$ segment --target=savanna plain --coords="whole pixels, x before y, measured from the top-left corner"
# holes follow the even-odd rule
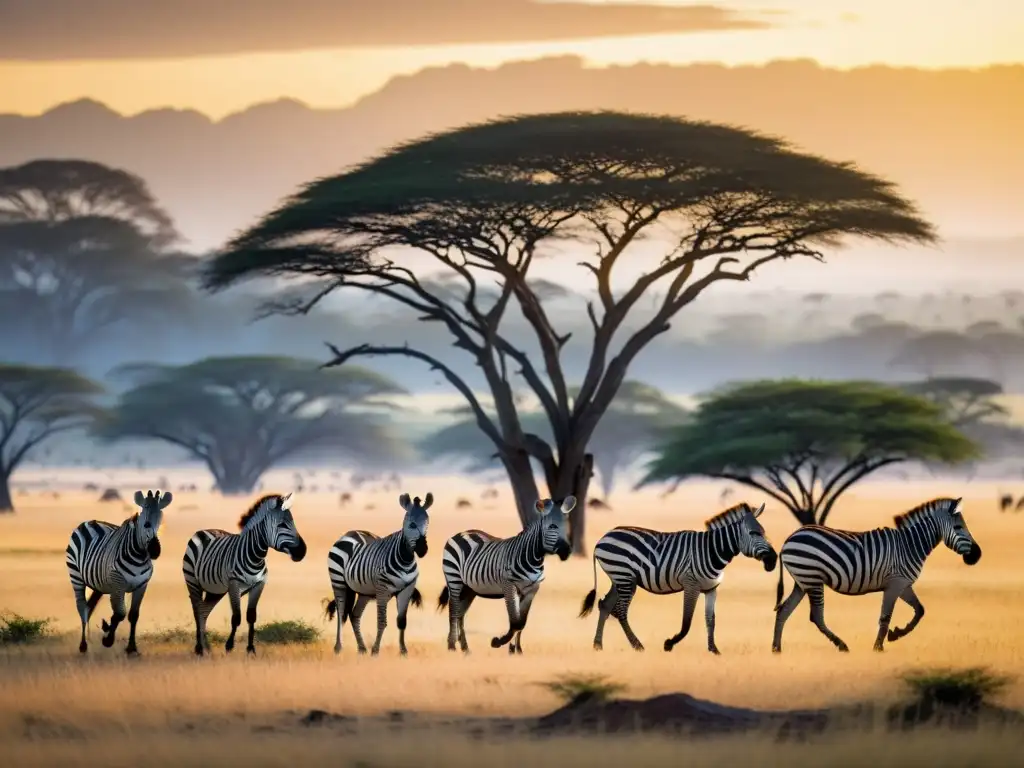
[[[591,558],[548,559],[547,575],[523,633],[524,655],[511,657],[488,642],[508,625],[500,601],[476,601],[466,621],[470,656],[446,651],[447,616],[435,610],[443,581],[440,565],[444,541],[466,527],[512,536],[519,527],[508,490],[483,500],[483,486],[448,477],[404,478],[401,490],[361,490],[342,508],[337,493],[298,493],[294,508],[297,525],[310,550],[301,564],[272,552],[258,621],[303,620],[323,629],[320,640],[305,646],[258,644],[255,659],[212,642],[212,655],[197,659],[192,652],[192,616],[180,569],[188,536],[203,526],[231,529],[252,500],[175,489],[199,478],[166,471],[175,497],[161,532],[163,551],[141,611],[139,657],[126,658],[127,622],[110,650],[101,646],[98,625],[111,612],[105,599],[93,617],[88,654],[77,652],[78,621],[63,555],[72,527],[89,518],[120,520],[132,512],[128,504],[97,502],[97,492],[80,490],[87,477],[62,476],[62,491],[33,488],[16,496],[17,514],[0,517],[0,611],[53,620],[55,634],[40,645],[0,647],[0,741],[6,766],[351,765],[355,766],[656,765],[1009,765],[1024,764],[1024,735],[1008,730],[843,733],[781,743],[765,736],[674,739],[641,734],[478,737],[458,724],[482,718],[540,717],[563,704],[544,684],[565,675],[601,675],[625,687],[622,697],[643,698],[679,691],[726,705],[767,709],[794,709],[899,699],[902,673],[911,668],[983,666],[1011,677],[1022,670],[1024,516],[999,511],[995,484],[949,481],[864,483],[843,497],[829,524],[856,530],[891,524],[893,516],[935,496],[963,496],[965,517],[985,555],[972,569],[941,545],[929,560],[916,590],[928,612],[914,633],[876,654],[872,649],[881,598],[826,595],[826,620],[852,649],[841,656],[808,620],[808,602],[803,603],[787,624],[782,655],[770,653],[778,573],[765,573],[760,563],[738,558],[726,571],[717,606],[718,658],[707,653],[701,605],[689,635],[671,654],[662,650],[663,639],[679,630],[682,598],[637,594],[630,621],[648,651],[632,652],[613,619],[606,628],[604,652],[592,651],[596,614],[577,620],[582,599],[594,584]],[[359,656],[348,625],[341,656],[333,654],[334,624],[324,622],[322,600],[330,594],[326,565],[328,548],[344,531],[361,527],[384,535],[400,525],[399,492],[423,496],[429,489],[436,497],[419,585],[425,605],[409,611],[408,658],[399,657],[393,603],[380,657]],[[703,520],[740,499],[759,504],[763,499],[740,491],[723,503],[720,484],[694,482],[663,498],[656,491],[618,492],[609,510],[588,511],[588,547],[614,525],[631,524],[667,530],[702,527]],[[797,524],[787,511],[770,503],[762,520],[776,549]],[[314,727],[302,720],[313,709],[353,718],[351,728]],[[153,479],[124,472],[109,481],[126,499]],[[1024,709],[1024,682],[1013,679],[998,703]],[[210,617],[209,629],[227,631],[230,610],[225,600]],[[266,478],[267,491],[287,492],[291,473]],[[900,603],[892,624],[902,627],[913,613]],[[363,617],[364,636],[374,637],[373,610]],[[598,595],[608,590],[608,579],[598,570]],[[457,508],[458,498],[470,499],[471,508]]]

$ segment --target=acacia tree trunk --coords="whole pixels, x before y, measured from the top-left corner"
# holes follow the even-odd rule
[[[251,494],[257,485],[262,472],[248,471],[242,466],[227,466],[218,471],[211,468],[216,484],[217,490],[223,495],[246,495]]]
[[[539,497],[537,485],[529,455],[523,450],[514,456],[502,456],[502,461],[508,474],[519,517],[523,528],[527,527],[534,519],[536,515],[535,503]]]
[[[587,555],[586,538],[586,516],[589,485],[593,476],[593,455],[585,452],[580,460],[572,461],[573,452],[569,452],[567,456],[570,460],[559,465],[556,482],[550,490],[554,499],[560,500],[569,495],[576,496],[577,504],[569,516],[570,534],[573,555],[582,556]]]
[[[14,512],[13,502],[10,490],[10,478],[11,472],[7,469],[0,468],[0,513],[10,513]]]

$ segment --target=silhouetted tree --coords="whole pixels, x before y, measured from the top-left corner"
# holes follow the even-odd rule
[[[934,231],[889,182],[842,164],[799,153],[780,140],[744,130],[674,118],[603,112],[543,114],[508,118],[447,132],[403,145],[344,174],[312,182],[240,237],[208,265],[207,286],[217,289],[254,276],[314,277],[308,300],[278,309],[303,312],[336,288],[356,288],[387,297],[416,311],[422,320],[442,326],[482,372],[495,405],[489,415],[465,380],[450,366],[416,348],[369,343],[346,351],[335,349],[334,366],[360,355],[404,355],[424,362],[442,373],[465,398],[507,470],[523,524],[534,519],[538,492],[530,457],[540,462],[550,497],[580,499],[570,520],[575,553],[583,553],[586,496],[594,462],[587,446],[638,354],[669,327],[674,316],[714,283],[748,280],[763,264],[799,256],[817,259],[847,235],[889,240],[931,242]],[[570,337],[556,329],[528,280],[532,263],[568,239],[599,245],[594,258],[581,266],[595,281],[597,298],[586,307],[594,335],[579,395],[572,399],[560,355]],[[613,272],[638,240],[657,235],[665,245],[664,256],[625,290],[613,291]],[[526,430],[511,393],[517,372],[536,395],[554,436],[550,442]],[[511,304],[535,331],[539,354],[511,345],[502,330]],[[462,300],[454,303],[425,288],[426,260],[463,282]],[[638,322],[643,297],[659,294],[657,308]],[[418,250],[417,260],[402,262],[401,247]],[[480,300],[490,290],[497,290],[496,301]]]
[[[906,340],[891,361],[891,365],[916,371],[930,378],[941,372],[950,373],[972,362],[976,363],[984,359],[984,354],[978,342],[958,332],[949,330],[937,330],[920,334]]]
[[[42,344],[51,359],[65,362],[96,341],[98,333],[124,320],[149,316],[181,305],[188,293],[183,277],[188,258],[166,251],[178,237],[170,219],[153,198],[142,178],[123,171],[85,160],[39,160],[0,170],[0,317],[6,327],[32,334],[31,343]]]
[[[341,454],[357,465],[402,457],[404,445],[394,434],[380,412],[389,406],[379,396],[404,392],[398,385],[373,372],[354,367],[325,372],[313,361],[276,357],[213,357],[180,367],[151,364],[124,366],[115,373],[133,383],[95,430],[105,440],[132,438],[157,440],[176,445],[207,466],[223,494],[250,493],[264,473],[272,467],[303,452],[318,448],[320,455]]]
[[[682,422],[686,418],[687,410],[671,400],[655,387],[635,381],[628,380],[623,383],[597,428],[589,446],[603,495],[610,496],[614,487],[617,473],[633,464],[653,443],[666,428]],[[420,442],[421,455],[441,458],[452,456],[470,459],[467,470],[471,472],[485,471],[500,465],[494,446],[479,428],[468,405],[449,411],[465,418],[431,433]],[[520,413],[523,429],[551,440],[550,425],[543,413]],[[580,390],[577,386],[569,389],[573,397]]]
[[[671,437],[662,445],[642,484],[658,481],[679,481],[697,475],[733,481],[760,490],[787,507],[801,524],[825,523],[838,498],[855,483],[886,465],[915,460],[956,463],[978,456],[977,446],[948,422],[940,406],[892,387],[870,382],[819,382],[792,380],[750,382],[725,388],[704,399],[687,424],[674,429]]]
[[[0,363],[0,512],[10,512],[14,509],[10,489],[10,479],[13,473],[35,448],[54,435],[87,426],[101,413],[95,398],[102,393],[102,387],[71,370]]]
[[[945,378],[932,378],[906,384],[901,387],[909,393],[926,398],[940,406],[953,425],[960,428],[997,417],[1005,417],[1008,413],[1007,409],[992,398],[1005,394],[1002,385],[989,379],[966,377],[947,377]]]

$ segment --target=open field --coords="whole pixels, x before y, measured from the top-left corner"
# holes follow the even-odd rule
[[[187,537],[199,527],[232,528],[249,501],[176,491],[162,531],[163,553],[142,609],[139,659],[125,659],[126,623],[113,650],[101,647],[98,623],[110,610],[105,601],[96,612],[88,656],[77,653],[77,618],[62,554],[72,527],[85,518],[120,519],[129,511],[118,504],[98,504],[95,492],[62,491],[59,500],[41,492],[16,497],[17,515],[0,517],[0,610],[53,619],[62,635],[37,647],[0,650],[0,736],[13,765],[85,765],[101,758],[90,740],[117,737],[117,747],[102,746],[104,765],[222,765],[228,736],[243,736],[246,744],[229,752],[241,764],[441,765],[534,763],[664,765],[682,759],[679,744],[653,738],[523,740],[501,745],[480,744],[436,730],[436,746],[426,749],[414,728],[383,736],[371,724],[344,738],[297,724],[312,708],[361,717],[401,710],[446,717],[541,715],[562,703],[538,684],[565,673],[600,673],[625,684],[630,698],[680,691],[725,704],[766,708],[801,708],[899,697],[898,673],[913,666],[986,666],[1011,675],[1024,670],[1021,550],[1024,546],[1024,518],[998,513],[995,485],[876,483],[856,487],[832,516],[832,525],[860,529],[891,523],[891,516],[936,495],[964,495],[966,519],[985,553],[974,569],[940,546],[929,562],[916,591],[929,611],[915,633],[878,654],[871,652],[881,598],[826,596],[826,620],[853,650],[840,656],[809,622],[806,602],[787,624],[782,656],[769,653],[777,574],[765,574],[760,564],[739,559],[728,568],[717,606],[718,658],[707,654],[700,608],[690,635],[669,655],[661,650],[662,641],[679,627],[681,599],[637,594],[630,621],[649,651],[639,655],[629,649],[617,625],[609,621],[603,654],[591,650],[596,615],[578,621],[579,604],[593,583],[591,560],[551,561],[524,635],[525,656],[512,658],[488,644],[508,621],[500,601],[477,601],[466,621],[471,656],[446,652],[447,617],[433,610],[443,582],[439,566],[444,539],[457,530],[475,526],[509,536],[517,527],[506,488],[496,501],[479,502],[482,487],[449,478],[406,478],[401,488],[419,496],[432,489],[437,500],[431,511],[430,552],[420,566],[424,609],[409,611],[409,659],[398,657],[393,604],[380,658],[359,657],[348,626],[340,659],[332,653],[334,626],[322,623],[321,600],[329,594],[326,550],[341,533],[355,527],[386,533],[402,520],[396,492],[357,492],[350,507],[340,510],[335,494],[298,494],[294,513],[310,553],[299,565],[272,552],[270,581],[260,605],[260,620],[303,619],[325,628],[323,640],[308,648],[259,646],[255,660],[214,646],[212,658],[194,659],[189,647],[153,643],[145,634],[191,624],[191,613],[179,566]],[[999,756],[1022,750],[1024,739],[980,733],[842,738],[828,746],[830,765],[1010,765]],[[694,483],[664,500],[655,492],[619,493],[610,512],[590,512],[590,544],[610,527],[627,523],[666,529],[693,528],[721,508],[718,485]],[[692,765],[726,765],[772,752],[765,764],[821,765],[821,754],[809,745],[775,745],[758,738],[733,738],[686,747],[685,759]],[[776,548],[796,524],[787,512],[770,505],[763,521]],[[1001,702],[1024,709],[1024,681],[1016,681]],[[230,613],[225,600],[210,618],[210,629],[226,630]],[[137,479],[125,474],[117,482],[126,498]],[[900,603],[893,624],[904,625],[912,612]],[[474,509],[454,509],[459,496],[473,500]],[[363,633],[373,637],[372,611],[367,611]],[[728,501],[761,501],[739,492]],[[607,578],[598,573],[599,594],[607,590]],[[170,474],[174,488],[186,479]]]

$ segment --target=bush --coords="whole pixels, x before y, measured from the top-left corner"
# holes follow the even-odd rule
[[[51,627],[52,619],[30,619],[14,613],[0,615],[0,645],[25,645],[39,642],[49,637],[52,633]]]
[[[179,626],[147,633],[143,636],[146,641],[156,644],[178,645],[177,644],[193,645],[195,641],[195,631],[194,626]],[[227,635],[217,630],[207,629],[207,641],[212,644],[225,643]]]
[[[978,707],[987,699],[997,695],[1013,681],[1012,677],[992,673],[985,666],[961,669],[941,668],[925,670],[913,670],[904,674],[901,679],[923,703],[952,707]]]
[[[291,644],[311,644],[317,642],[321,636],[321,630],[302,620],[287,620],[281,621],[269,622],[256,627],[256,640],[261,643],[282,645]]]
[[[604,701],[625,690],[625,685],[609,680],[604,675],[564,675],[552,681],[537,683],[567,702],[583,700]]]

